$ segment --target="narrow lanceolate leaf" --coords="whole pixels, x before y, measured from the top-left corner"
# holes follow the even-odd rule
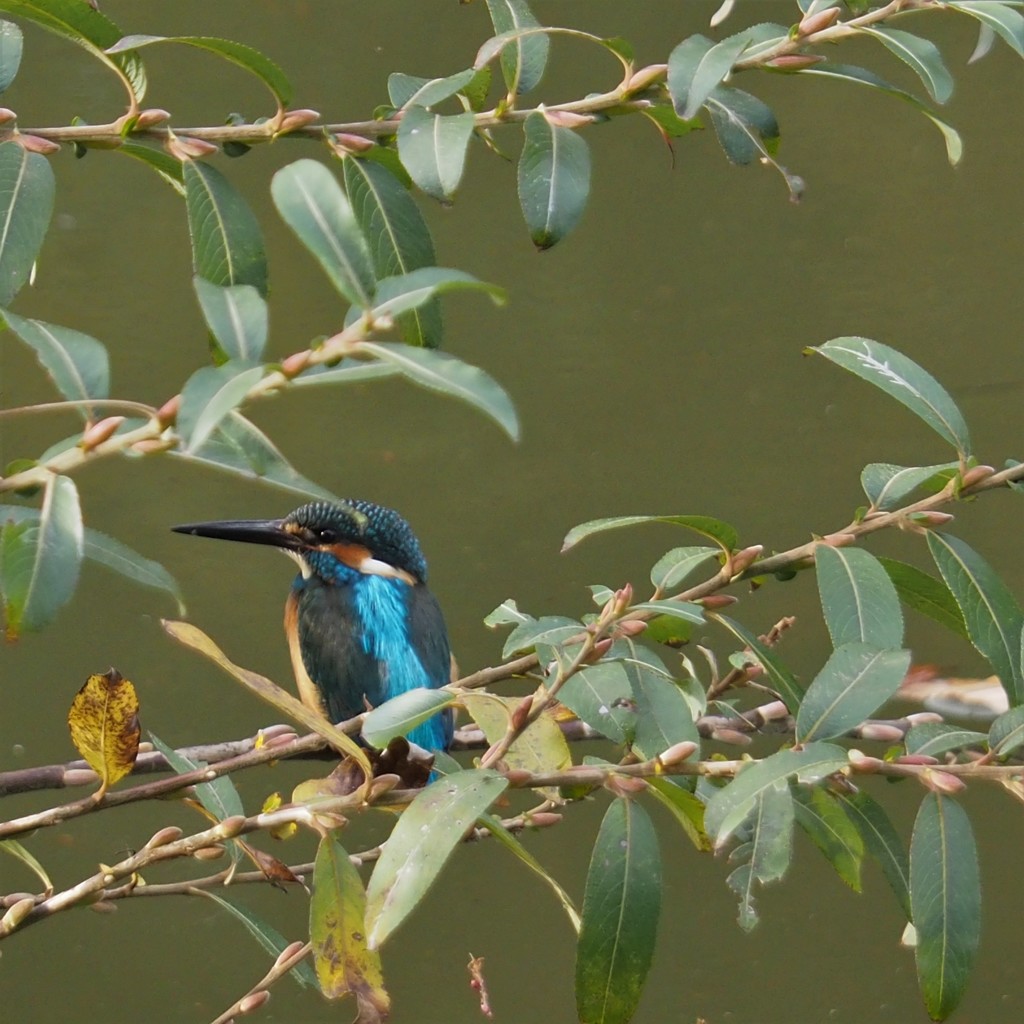
[[[384,748],[392,738],[405,735],[415,727],[450,705],[456,700],[454,694],[444,689],[429,689],[421,687],[404,692],[372,709],[363,721],[362,734],[367,743],[373,747]]]
[[[605,518],[589,521],[575,527],[565,536],[561,551],[566,551],[591,535],[612,529],[655,522],[681,526],[705,536],[714,541],[727,553],[732,551],[738,544],[738,533],[732,525],[708,516],[692,515],[635,515]]]
[[[749,932],[755,927],[759,919],[755,903],[755,886],[780,880],[788,869],[792,854],[792,837],[794,818],[794,800],[786,780],[777,780],[774,784],[761,790],[755,799],[748,827],[750,838],[731,854],[730,861],[740,863],[727,878],[727,883],[739,899],[738,922],[743,930]]]
[[[84,759],[100,778],[102,792],[132,771],[139,750],[140,730],[138,715],[139,705],[134,686],[114,669],[106,673],[92,675],[75,696],[68,714],[68,723],[73,743]]]
[[[273,199],[281,216],[317,260],[337,289],[355,306],[369,309],[375,286],[375,278],[369,248],[348,199],[328,168],[314,160],[303,159],[284,167],[274,175],[271,188]]]
[[[860,30],[877,39],[896,56],[914,70],[933,99],[940,104],[947,102],[953,91],[953,79],[945,65],[938,47],[928,39],[904,31],[880,26],[866,27]]]
[[[220,821],[238,815],[245,815],[241,798],[230,776],[224,775],[195,787],[197,797],[204,808],[215,820]],[[173,771],[178,774],[185,774],[207,766],[205,762],[188,757],[162,741],[152,733],[149,733],[150,741],[163,756]],[[231,843],[232,855],[237,861],[240,851],[235,843]]]
[[[647,612],[652,612],[658,615],[665,615],[700,625],[706,620],[702,606],[689,602],[663,599],[651,601],[638,602],[630,606],[630,611]]]
[[[846,643],[837,648],[805,693],[797,718],[797,739],[802,743],[840,736],[863,721],[894,695],[902,682],[910,663],[910,652],[903,650],[886,650],[860,641]]]
[[[636,707],[637,721],[633,747],[643,757],[651,760],[679,742],[690,741],[700,745],[696,722],[682,689],[652,666],[638,660],[625,660],[624,665],[631,684]]]
[[[770,648],[737,622],[721,615],[711,616],[722,624],[747,647],[766,672],[769,684],[779,695],[791,713],[797,712],[804,697],[804,690],[789,670]]]
[[[906,497],[925,484],[931,493],[940,490],[958,469],[958,462],[920,467],[905,467],[888,464],[868,464],[861,473],[861,484],[873,507],[882,510],[894,508]]]
[[[312,900],[310,906],[310,939],[317,978],[322,992],[329,1000],[351,995],[357,1001],[359,1021],[384,1021],[389,1014],[390,999],[385,989],[379,952],[368,945],[364,921],[367,907],[367,898],[358,872],[344,849],[331,832],[321,838],[314,867]]]
[[[507,658],[516,653],[534,649],[539,644],[554,646],[561,645],[573,637],[582,635],[584,628],[582,622],[565,616],[543,616],[538,619],[527,619],[516,626],[505,640],[502,657]]]
[[[823,787],[798,788],[793,792],[796,799],[796,821],[834,868],[841,879],[856,892],[861,892],[861,867],[864,855],[864,842],[860,832],[850,819],[838,798]]]
[[[915,823],[910,856],[910,886],[913,923],[917,932],[916,958],[919,983],[928,1013],[933,1020],[945,1020],[961,1001],[972,968],[980,937],[981,897],[978,861],[974,838],[967,814],[953,799],[931,792],[925,797]]]
[[[996,718],[991,725],[988,737],[988,742],[991,752],[998,756],[1005,756],[1024,744],[1024,706],[1019,706],[1009,710]]]
[[[956,537],[929,531],[927,538],[929,549],[942,576],[961,609],[971,642],[990,663],[1000,679],[1012,707],[1024,703],[1024,668],[1021,664],[1021,634],[1024,627],[1024,613],[1013,594],[988,563],[964,542]]]
[[[377,949],[419,903],[468,829],[506,789],[508,784],[503,777],[488,769],[472,769],[436,781],[427,786],[404,811],[388,839],[371,877],[367,891],[366,926],[369,949]]]
[[[399,156],[410,176],[419,188],[435,199],[446,200],[455,192],[462,178],[468,145],[474,131],[475,117],[471,112],[449,115],[435,114],[418,105],[412,105],[406,110],[399,125],[397,140]]]
[[[177,428],[187,454],[196,454],[225,417],[240,405],[250,390],[265,375],[262,366],[251,366],[245,363],[230,362],[218,367],[203,367],[192,375],[183,387],[180,410],[177,419]]]
[[[269,325],[267,304],[258,291],[250,285],[221,286],[213,284],[198,275],[192,281],[206,322],[224,358],[255,362],[262,358],[267,341]]]
[[[374,270],[378,280],[405,275],[436,263],[435,249],[428,228],[415,202],[405,187],[388,169],[375,161],[350,158],[343,162],[345,187],[356,218],[369,245]],[[404,340],[411,345],[435,348],[440,346],[442,339],[442,321],[439,301],[431,300],[400,317],[399,324]]]
[[[521,207],[534,244],[541,250],[551,247],[567,235],[579,222],[589,197],[590,181],[590,154],[586,142],[572,129],[552,125],[541,112],[529,114],[524,124],[525,140],[518,167],[518,188]]]
[[[948,752],[974,746],[982,746],[991,739],[983,733],[939,722],[928,722],[913,726],[905,737],[905,747],[908,754],[922,754],[938,757]],[[1023,709],[1013,709],[1018,712]]]
[[[880,562],[892,581],[903,604],[931,618],[940,624],[969,639],[961,610],[949,589],[944,583],[914,566],[887,558],[878,558]]]
[[[667,78],[669,90],[677,114],[684,120],[689,120],[696,115],[714,89],[729,75],[735,62],[749,44],[749,38],[734,36],[715,44],[704,36],[695,35],[679,44],[669,56]]]
[[[471,68],[447,77],[430,79],[398,73],[391,74],[388,78],[388,94],[392,104],[399,109],[414,105],[429,108],[457,94],[471,82],[477,72]]]
[[[662,897],[660,857],[656,832],[644,809],[634,801],[620,798],[614,801],[606,812],[594,847],[587,878],[580,934],[577,949],[575,986],[578,1017],[581,1024],[625,1024],[633,1018],[653,958]]]
[[[836,797],[842,804],[861,836],[866,850],[880,866],[902,909],[909,920],[911,915],[910,894],[910,873],[909,862],[903,842],[882,807],[864,791],[860,790],[855,793],[837,792]]]
[[[716,793],[707,804],[705,815],[705,829],[715,840],[716,848],[721,848],[748,817],[761,793],[781,780],[795,779],[802,781],[812,782],[835,772],[846,765],[848,758],[845,749],[826,743],[811,743],[800,749],[784,750],[769,756],[745,769],[731,782]]]
[[[206,441],[191,452],[172,451],[172,455],[196,461],[255,480],[275,485],[291,492],[331,500],[337,500],[333,494],[297,472],[267,436],[236,410],[228,414],[218,425]]]
[[[507,87],[516,94],[521,95],[533,90],[542,78],[546,65],[550,44],[547,34],[538,33],[514,38],[502,51],[501,64],[503,74]],[[487,6],[496,35],[541,27],[524,0],[487,0]]]
[[[1002,38],[1020,57],[1024,58],[1024,16],[1005,3],[995,2],[991,0],[950,0],[947,6],[976,18],[980,22]]]
[[[23,46],[23,38],[21,30],[16,24],[6,21],[0,21],[0,93],[4,92],[9,87],[16,76],[20,65]]]
[[[29,152],[15,142],[0,143],[0,306],[7,306],[27,281],[40,249],[52,215],[55,187],[53,172],[47,157]]]
[[[862,548],[834,548],[826,544],[818,544],[815,550],[816,573],[823,612],[834,647],[857,641],[871,644],[879,648],[899,648],[903,641],[903,617],[896,590],[885,570],[875,557]]]
[[[99,341],[77,330],[17,316],[4,310],[0,315],[13,333],[32,349],[38,360],[64,398],[73,401],[107,398],[109,394],[109,361],[106,349]],[[88,405],[84,405],[78,410],[85,419],[94,418],[94,409]]]
[[[270,90],[279,106],[283,107],[290,102],[292,90],[291,84],[280,67],[260,52],[251,47],[231,40],[204,36],[185,36],[167,37],[148,35],[130,35],[124,37],[105,51],[111,55],[139,49],[157,43],[175,43],[187,45],[215,54],[255,75]]]
[[[621,662],[603,660],[579,671],[568,680],[559,692],[559,700],[584,722],[615,742],[624,744],[635,728],[635,715],[626,708],[632,697],[632,688],[625,667]]]
[[[678,586],[699,567],[717,554],[717,549],[705,546],[677,547],[666,553],[651,569],[650,577],[653,585],[664,591],[673,590]]]
[[[83,552],[83,525],[78,494],[71,477],[49,477],[38,519],[4,526],[0,535],[0,592],[3,596],[8,637],[13,639],[23,630],[38,630],[52,621],[58,611],[70,598],[76,588]]]
[[[511,852],[547,885],[554,893],[563,907],[575,933],[579,934],[581,923],[580,917],[570,896],[560,884],[501,822],[498,818],[490,814],[483,814],[478,820],[478,824],[485,829],[503,846]]]
[[[15,859],[20,861],[37,876],[44,886],[46,896],[52,895],[54,888],[53,884],[44,868],[34,855],[15,839],[0,840],[0,852],[4,852]]]
[[[487,373],[448,354],[397,343],[364,341],[359,344],[360,350],[394,365],[410,380],[417,384],[463,400],[491,417],[515,441],[519,439],[519,427],[517,415],[508,393]]]
[[[248,284],[265,296],[267,292],[267,264],[261,229],[248,205],[224,175],[206,163],[189,160],[184,162],[184,182],[193,257],[193,271],[212,284],[224,286]]]
[[[886,392],[911,410],[965,457],[970,454],[971,445],[967,425],[953,400],[937,380],[910,359],[894,349],[875,341],[860,337],[835,338],[808,351],[816,352]]]
[[[275,928],[264,921],[247,908],[231,901],[208,890],[196,890],[204,897],[212,900],[243,923],[251,935],[270,956],[275,959],[291,944]],[[319,990],[316,976],[308,961],[303,959],[288,973],[301,986]]]
[[[802,74],[813,74],[855,83],[875,88],[908,102],[932,122],[942,135],[947,151],[947,159],[952,166],[956,166],[962,157],[963,145],[960,135],[952,126],[938,116],[915,95],[893,85],[869,70],[856,66],[823,62],[798,71]]]
[[[505,757],[509,767],[523,769],[533,772],[561,771],[568,767],[572,760],[565,737],[557,721],[549,715],[542,715],[522,732],[509,749]],[[507,697],[481,692],[468,692],[461,697],[466,710],[483,732],[489,744],[494,744],[505,736],[510,726],[511,714],[521,702],[520,697]]]
[[[704,829],[704,805],[697,796],[672,779],[652,777],[646,780],[649,791],[660,803],[668,809],[698,851],[709,852],[712,848],[712,843]]]
[[[178,614],[185,615],[185,607],[181,593],[176,581],[163,565],[145,557],[119,541],[98,531],[86,528],[84,532],[83,557],[100,564],[141,585],[166,592],[174,598],[178,607]]]
[[[489,295],[496,304],[502,304],[505,300],[505,293],[503,289],[479,280],[468,273],[454,269],[438,267],[424,267],[399,276],[386,278],[379,283],[376,291],[372,313],[374,317],[386,316],[399,317],[418,309],[438,295],[451,291],[470,290],[480,291]]]
[[[128,156],[150,167],[181,196],[185,197],[184,176],[182,163],[163,150],[125,140],[117,148],[115,152]]]

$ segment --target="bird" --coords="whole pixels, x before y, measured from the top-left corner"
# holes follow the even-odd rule
[[[427,586],[427,565],[418,540],[406,520],[393,510],[360,498],[336,502],[318,501],[303,505],[281,519],[212,521],[173,526],[174,533],[275,546],[294,559],[299,568],[286,601],[284,623],[296,683],[302,702],[334,723],[354,717],[402,693],[421,687],[438,688],[450,681],[453,669],[448,634],[440,605]],[[407,740],[429,751],[446,750],[452,742],[453,718],[450,708],[409,730]]]

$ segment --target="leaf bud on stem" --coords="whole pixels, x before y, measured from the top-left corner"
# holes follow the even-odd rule
[[[840,13],[840,7],[830,7],[804,17],[797,26],[797,35],[801,37],[810,35],[829,27],[837,21]]]
[[[79,447],[84,451],[89,452],[111,437],[125,420],[125,416],[111,416],[100,420],[86,428],[79,443]]]

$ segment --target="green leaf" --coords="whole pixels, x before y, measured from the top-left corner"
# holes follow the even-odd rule
[[[15,78],[19,69],[22,55],[23,43],[23,37],[20,27],[9,21],[0,21],[0,93],[4,92],[11,84]]]
[[[263,367],[232,361],[217,367],[204,367],[196,371],[188,380],[182,390],[181,404],[176,423],[186,454],[193,455],[201,448],[225,417],[240,404],[251,389],[265,375]]]
[[[195,785],[196,796],[206,811],[218,821],[235,816],[244,816],[244,808],[239,793],[229,775],[222,775],[208,782]],[[150,738],[156,748],[164,757],[174,772],[178,774],[185,774],[207,766],[206,762],[188,757],[162,741],[151,732]],[[229,845],[232,858],[237,862],[241,856],[241,849],[232,841]]]
[[[116,148],[115,152],[131,157],[149,166],[175,190],[180,196],[185,197],[184,174],[182,162],[171,156],[167,152],[134,142],[126,139]]]
[[[932,111],[913,94],[894,86],[874,73],[858,66],[827,63],[822,63],[798,70],[800,74],[811,74],[855,83],[875,88],[908,102],[932,122],[942,135],[946,148],[948,162],[955,167],[962,157],[963,151],[962,139],[956,130]]]
[[[1001,757],[1006,756],[1019,747],[1024,744],[1024,706],[1018,706],[1000,715],[993,721],[987,738],[989,747],[993,754]]]
[[[17,316],[3,309],[0,314],[10,330],[33,350],[40,364],[48,374],[63,397],[71,401],[85,401],[91,399],[103,399],[109,397],[109,361],[106,349],[99,341],[77,330]],[[95,408],[84,404],[79,411],[86,420],[95,418]]]
[[[659,516],[655,515],[635,515],[612,517],[588,521],[573,528],[563,540],[562,553],[588,537],[607,530],[653,522],[658,522],[681,526],[703,535],[713,540],[728,554],[738,545],[738,535],[736,529],[729,524],[711,517],[696,515]]]
[[[0,530],[0,592],[3,598],[8,637],[13,640],[20,632],[38,630],[53,621],[58,610],[70,599],[76,588],[83,554],[83,526],[78,493],[73,481],[67,476],[50,476],[46,483],[42,506],[37,520],[5,525]]]
[[[843,808],[843,804],[828,790],[822,787],[815,787],[808,789],[794,789],[796,820],[833,867],[843,882],[856,892],[861,892],[861,870],[864,854],[864,843],[860,833]]]
[[[478,824],[485,829],[503,846],[515,855],[555,893],[567,915],[575,932],[579,934],[581,924],[580,917],[570,896],[554,877],[550,875],[536,859],[502,823],[498,818],[490,814],[482,814],[478,820]]]
[[[939,490],[958,469],[958,462],[921,467],[905,467],[882,463],[866,465],[861,474],[861,484],[874,509],[885,510],[896,507],[901,500],[923,485],[933,482],[937,485],[931,490]]]
[[[836,794],[863,839],[866,850],[879,864],[903,911],[909,920],[911,916],[910,893],[910,871],[907,853],[899,836],[882,807],[864,791],[860,790],[854,793],[840,792]]]
[[[366,925],[369,949],[377,949],[419,903],[470,826],[507,788],[507,780],[489,769],[470,769],[458,774],[439,779],[427,786],[402,813],[389,838],[371,876],[367,892]]]
[[[356,359],[345,358],[336,367],[330,368],[322,364],[311,367],[292,379],[291,386],[301,387],[361,383],[400,375],[397,368],[389,364],[371,363]]]
[[[986,743],[986,734],[943,723],[923,723],[911,727],[905,738],[905,746],[908,754],[921,754],[938,757],[950,751]]]
[[[401,109],[415,105],[424,108],[430,108],[459,93],[472,81],[477,72],[471,68],[446,77],[429,79],[398,73],[390,74],[388,80],[388,92],[391,102],[396,108]]]
[[[525,140],[518,166],[518,188],[521,207],[534,244],[541,250],[549,248],[566,236],[580,221],[589,196],[590,182],[590,154],[586,143],[574,130],[550,124],[542,112],[534,112],[528,116],[524,124]]]
[[[968,429],[959,410],[947,392],[933,377],[914,362],[894,349],[875,341],[859,337],[841,337],[807,350],[819,354],[879,388],[906,406],[933,429],[963,457],[970,455],[971,446]]]
[[[712,844],[704,829],[704,805],[698,797],[671,779],[653,777],[645,780],[652,795],[668,809],[698,851],[709,852],[712,848]]]
[[[367,911],[367,898],[358,872],[345,850],[331,832],[322,837],[318,848],[313,875],[313,893],[310,906],[310,940],[317,977],[321,991],[329,1000],[354,995],[358,1008],[358,1019],[362,1021],[383,1021],[389,1016],[390,1000],[384,986],[379,952],[368,943],[364,921]]]
[[[677,547],[668,552],[652,567],[650,577],[653,585],[664,592],[674,589],[680,584],[700,565],[717,554],[717,549],[703,546]]]
[[[542,714],[523,731],[512,744],[504,758],[510,768],[539,773],[565,770],[572,762],[567,742],[558,722],[550,714]],[[489,744],[497,743],[505,736],[510,726],[512,714],[522,701],[522,697],[505,697],[479,691],[463,693],[462,703],[468,713],[482,730]],[[557,789],[553,790],[552,797],[557,799]]]
[[[914,826],[910,857],[910,885],[913,923],[917,932],[916,958],[919,983],[928,1013],[933,1020],[945,1020],[958,1005],[966,987],[980,939],[981,895],[977,852],[969,820],[964,810],[953,799],[931,792],[924,798]]]
[[[947,586],[942,582],[916,567],[893,559],[879,558],[878,560],[892,581],[902,602],[909,607],[920,612],[949,629],[969,639],[966,625],[960,608]]]
[[[348,199],[328,168],[314,160],[303,159],[286,166],[275,174],[271,186],[272,195],[280,215],[319,262],[337,289],[355,306],[369,309],[376,283],[369,248]]]
[[[777,658],[772,650],[740,624],[722,615],[711,616],[724,626],[751,651],[754,658],[763,666],[772,687],[780,696],[791,713],[797,713],[804,698],[804,691],[787,667]]]
[[[883,567],[873,555],[861,548],[835,548],[823,543],[815,547],[816,571],[823,613],[835,648],[858,640],[882,648],[899,648],[903,641],[903,618],[896,589]]]
[[[267,293],[267,264],[261,229],[248,205],[227,179],[215,168],[205,163],[189,160],[183,163],[183,174],[195,273],[216,286],[251,285],[264,297]]]
[[[587,666],[568,679],[559,692],[559,700],[584,722],[616,743],[626,743],[627,731],[632,732],[635,716],[624,705],[632,699],[632,687],[624,665],[620,662],[604,660],[593,665]]]
[[[539,84],[546,66],[550,44],[548,37],[541,32],[534,35],[518,36],[502,50],[501,61],[502,72],[508,89],[516,95],[521,95],[531,91]],[[487,0],[487,6],[496,35],[541,27],[524,0]]]
[[[359,346],[360,350],[396,366],[404,376],[415,383],[460,399],[475,407],[489,416],[516,442],[519,438],[519,424],[512,402],[506,391],[487,373],[448,354],[397,343],[362,341]]]
[[[781,879],[790,865],[792,853],[792,837],[794,818],[794,799],[785,780],[778,780],[773,784],[759,791],[754,801],[749,827],[750,839],[731,853],[730,862],[740,862],[727,879],[728,886],[739,898],[738,922],[744,931],[749,932],[755,927],[759,919],[755,905],[754,888],[756,884],[767,884]]]
[[[453,269],[432,266],[421,268],[400,276],[386,278],[379,283],[374,299],[373,316],[400,316],[421,307],[438,295],[452,291],[476,290],[488,294],[496,304],[504,304],[505,294],[503,289],[479,280],[468,273]]]
[[[266,952],[275,959],[290,944],[273,926],[269,925],[247,908],[216,894],[209,890],[199,889],[201,895],[212,900],[243,923],[249,932]],[[289,973],[297,983],[304,987],[319,991],[316,975],[306,959],[300,961]]]
[[[164,591],[172,596],[177,603],[178,615],[184,615],[186,610],[178,584],[172,575],[159,563],[144,557],[119,541],[93,529],[86,529],[84,533],[83,556],[102,565],[143,586]]]
[[[872,27],[864,27],[859,30],[877,39],[891,52],[910,67],[918,76],[933,99],[940,104],[946,102],[952,94],[954,86],[953,79],[943,61],[942,56],[936,45],[929,40],[911,33],[879,25]]]
[[[343,161],[345,187],[356,219],[369,245],[375,274],[378,279],[406,275],[413,271],[436,263],[435,249],[429,230],[415,202],[401,182],[385,167],[373,161],[350,158]],[[435,348],[441,345],[443,329],[439,302],[432,300],[398,318],[405,342],[411,345]]]
[[[969,637],[979,652],[989,661],[999,678],[1012,706],[1024,703],[1024,668],[1021,664],[1020,638],[1024,624],[1024,613],[1011,591],[986,561],[961,540],[950,535],[929,531],[927,537],[928,546],[939,570],[962,611]]]
[[[197,275],[192,280],[205,320],[225,358],[253,362],[262,359],[267,340],[269,325],[267,304],[258,291],[250,285],[221,286],[213,284]]]
[[[183,44],[213,53],[245,69],[260,79],[273,95],[280,109],[290,102],[292,91],[290,82],[280,67],[260,52],[249,46],[226,39],[202,36],[176,36],[168,37],[148,35],[127,35],[105,50],[112,55],[163,42]]]
[[[694,118],[715,88],[719,86],[728,75],[739,56],[749,45],[749,37],[732,36],[716,44],[702,35],[694,35],[680,43],[669,56],[667,76],[668,88],[677,114],[685,121]]]
[[[696,624],[703,624],[705,620],[703,606],[689,602],[678,601],[669,599],[633,603],[630,607],[630,611],[643,612],[650,612],[660,615],[666,615]]]
[[[492,629],[504,625],[515,625],[535,621],[533,617],[519,610],[515,600],[510,598],[504,601],[485,617],[483,621],[485,625]]]
[[[434,114],[423,107],[414,105],[407,108],[399,125],[397,137],[398,152],[403,164],[413,180],[420,189],[438,200],[448,200],[457,188],[462,178],[468,145],[474,131],[475,117],[471,112],[449,115]]]
[[[454,703],[456,697],[447,689],[429,689],[421,687],[404,692],[372,709],[363,721],[362,736],[370,746],[384,748],[392,738],[405,735],[418,725]]]
[[[8,305],[27,281],[40,249],[52,215],[55,187],[53,172],[47,157],[29,152],[15,142],[0,143],[0,273],[0,307]]]
[[[272,484],[294,493],[337,501],[333,494],[297,472],[266,435],[237,411],[228,414],[217,426],[204,443],[191,452],[171,451],[172,455],[204,463],[248,478]]]
[[[0,9],[29,20],[42,27],[79,45],[107,66],[118,69],[129,81],[134,98],[140,102],[144,97],[146,89],[145,71],[140,58],[133,51],[109,57],[105,52],[106,47],[114,45],[122,36],[121,30],[96,7],[77,0],[3,0]]]
[[[774,155],[778,148],[780,134],[778,124],[771,109],[759,99],[741,90],[719,86],[708,97],[705,104],[710,113],[718,140],[728,160],[736,165],[747,165],[757,161],[763,161],[773,165],[782,173],[793,198],[799,200],[804,184],[775,162]]]
[[[654,667],[642,661],[626,659],[623,663],[630,681],[636,706],[636,731],[633,743],[635,750],[646,759],[652,759],[683,740],[700,744],[700,737],[689,705],[681,689]]]
[[[31,852],[15,839],[11,838],[0,840],[0,851],[6,853],[21,862],[39,878],[45,888],[47,896],[53,893],[54,886],[43,866]]]
[[[577,947],[575,987],[578,1017],[581,1024],[625,1024],[633,1018],[653,958],[661,905],[661,866],[656,832],[645,811],[634,800],[616,799],[606,812],[594,847],[587,878],[580,935]]]
[[[910,664],[910,651],[884,650],[868,643],[849,642],[838,646],[805,693],[797,718],[797,740],[801,743],[840,736],[861,723],[897,692]]]
[[[995,31],[988,25],[983,22],[978,25],[978,38],[975,47],[967,61],[969,65],[974,63],[984,58],[992,49],[997,37]]]
[[[950,0],[946,5],[950,9],[958,10],[975,18],[1001,37],[1020,57],[1024,58],[1024,17],[1005,3],[996,2],[996,0]]]
[[[545,616],[538,619],[530,619],[516,626],[507,638],[502,654],[502,658],[508,658],[515,653],[531,650],[538,644],[557,646],[573,637],[582,635],[584,627],[580,621],[562,616]]]
[[[800,749],[782,750],[750,765],[731,782],[715,793],[708,803],[705,812],[705,828],[715,841],[716,848],[720,849],[749,816],[762,792],[775,786],[778,781],[793,779],[812,782],[838,771],[848,763],[845,749],[826,743],[811,743]]]

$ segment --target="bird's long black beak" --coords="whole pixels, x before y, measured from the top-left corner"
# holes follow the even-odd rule
[[[196,536],[267,545],[290,550],[297,549],[300,545],[299,539],[293,534],[284,529],[284,520],[253,520],[219,521],[185,524],[172,527],[173,532]]]

